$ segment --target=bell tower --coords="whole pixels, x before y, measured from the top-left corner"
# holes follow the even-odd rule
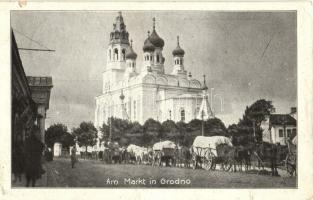
[[[129,34],[126,29],[126,26],[123,19],[121,12],[119,12],[117,18],[116,16],[115,22],[113,25],[113,30],[110,34],[110,42],[108,46],[107,53],[107,69],[125,69],[126,57],[126,52],[129,47],[130,43],[129,42]]]
[[[106,69],[103,73],[103,92],[109,91],[113,83],[115,83],[123,79],[123,77],[126,67],[126,58],[127,50],[128,50],[130,46],[129,39],[129,34],[126,29],[126,26],[124,22],[123,17],[121,12],[118,12],[118,16],[115,18],[115,22],[113,24],[113,29],[111,33],[110,34],[110,41],[107,50],[107,60]]]

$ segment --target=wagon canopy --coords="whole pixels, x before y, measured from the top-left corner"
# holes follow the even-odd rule
[[[153,150],[163,150],[161,149],[166,148],[175,149],[176,148],[176,144],[174,142],[167,140],[168,141],[164,141],[156,143],[153,145]]]
[[[209,137],[203,136],[197,136],[194,141],[193,144],[193,148],[194,152],[198,152],[198,155],[200,152],[196,150],[198,149],[196,148],[210,148],[212,153],[216,155],[214,156],[217,156],[216,147],[221,144],[226,144],[230,146],[233,146],[230,138],[223,136],[213,136]],[[201,152],[203,153],[205,152],[203,151]],[[204,155],[200,155],[198,156],[202,156]]]

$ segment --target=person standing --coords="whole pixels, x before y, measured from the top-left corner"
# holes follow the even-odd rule
[[[39,129],[36,125],[31,132],[31,133],[30,137],[26,139],[25,144],[25,166],[26,184],[26,188],[27,186],[28,188],[31,181],[32,187],[35,187],[36,180],[39,179],[44,172],[43,168],[42,170],[41,159],[42,153],[44,149],[44,144],[40,141],[38,137],[40,137],[40,131]]]
[[[12,171],[14,175],[14,181],[13,179],[14,184],[17,180],[18,179],[21,183],[22,179],[22,174],[24,171],[24,161],[23,148],[23,144],[21,141],[21,139],[19,139],[15,142],[14,142],[12,150]]]
[[[73,169],[74,167],[74,166],[77,160],[75,159],[77,159],[76,156],[76,147],[75,144],[71,150],[71,165]]]

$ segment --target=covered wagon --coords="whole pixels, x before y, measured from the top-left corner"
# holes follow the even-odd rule
[[[167,140],[165,141],[159,142],[154,144],[152,150],[153,148],[153,160],[152,165],[155,166],[161,166],[162,162],[166,162],[166,166],[173,166],[175,161],[175,155],[176,145],[174,142]]]
[[[233,146],[230,138],[223,136],[213,136],[209,137],[205,136],[197,136],[194,141],[191,149],[192,153],[193,168],[195,169],[201,165],[202,167],[203,168],[207,170],[211,169],[215,169],[217,163],[221,164],[222,165],[222,169],[227,170],[229,170],[231,166],[225,159],[222,159],[222,155],[216,150],[219,145],[223,145],[227,147],[231,147]]]

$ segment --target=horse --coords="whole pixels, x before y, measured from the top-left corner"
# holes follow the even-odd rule
[[[192,152],[191,154],[190,149],[184,146],[180,147],[182,148],[177,148],[175,152],[175,156],[176,166],[181,167],[188,167],[188,168],[190,167],[190,163],[192,158]]]

